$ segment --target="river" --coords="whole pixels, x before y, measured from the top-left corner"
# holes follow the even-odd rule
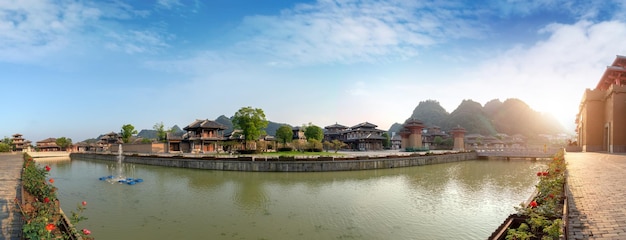
[[[238,172],[172,168],[132,164],[123,164],[123,170],[125,177],[142,178],[143,182],[132,185],[108,183],[97,178],[114,174],[116,163],[101,161],[75,159],[71,161],[51,162],[50,176],[54,178],[62,208],[69,216],[83,200],[88,203],[84,216],[89,219],[78,224],[79,229],[88,228],[97,239],[301,239],[486,239],[519,204],[531,195],[538,180],[535,173],[545,167],[546,162],[521,160],[478,160],[413,167],[378,170],[310,173]]]

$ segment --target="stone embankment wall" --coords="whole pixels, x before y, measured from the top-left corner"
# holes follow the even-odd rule
[[[253,161],[253,157],[244,157],[224,159],[210,157],[198,158],[175,156],[150,156],[128,155],[124,155],[124,162],[149,165],[186,168],[214,170],[235,171],[276,172],[313,172],[363,170],[393,168],[427,165],[461,161],[478,159],[475,152],[466,152],[464,153],[419,156],[389,156],[382,158],[375,158],[369,159],[361,157],[350,159],[336,159],[325,157],[314,160],[298,160],[278,161],[278,158],[270,159],[258,158]],[[73,159],[78,158],[92,160],[117,161],[117,155],[113,154],[79,153],[73,153],[69,156]]]

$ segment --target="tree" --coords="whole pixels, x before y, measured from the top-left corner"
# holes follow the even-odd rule
[[[11,146],[10,145],[3,142],[0,142],[0,152],[9,152],[11,150]]]
[[[233,124],[236,129],[241,129],[244,136],[244,147],[247,151],[247,145],[248,141],[254,141],[258,139],[262,134],[265,134],[264,128],[268,126],[268,122],[262,109],[257,108],[253,108],[249,106],[247,107],[243,107],[236,112],[232,119]]]
[[[122,126],[121,135],[122,135],[122,139],[124,143],[128,143],[130,141],[130,137],[133,135],[138,133],[137,130],[135,130],[134,126],[130,124],[126,124]]]
[[[67,147],[71,146],[72,142],[71,138],[62,137],[55,139],[55,143],[62,149],[60,150],[66,150]]]
[[[437,147],[441,145],[443,141],[443,138],[440,136],[436,136],[433,140],[433,142],[435,145]]]
[[[322,128],[319,127],[311,124],[308,124],[310,125],[306,127],[305,130],[304,134],[308,141],[309,140],[314,139],[320,142],[323,140],[324,134]]]
[[[291,127],[287,125],[283,125],[279,127],[276,132],[276,137],[277,141],[283,144],[283,147],[286,147],[286,143],[288,143],[292,141],[293,137],[293,132]]]
[[[165,130],[163,122],[159,122],[161,123],[156,123],[153,127],[153,128],[157,133],[157,141],[165,142],[167,137],[167,133],[172,131],[171,129],[167,130]]]
[[[319,140],[315,139],[309,139],[311,140],[307,140],[307,146],[306,146],[308,151],[313,152],[321,152],[322,150],[322,145],[323,145]]]
[[[387,132],[383,132],[385,133],[382,133],[382,137],[384,138],[382,144],[384,149],[390,149],[391,147],[391,143],[390,138]]]
[[[335,151],[335,153],[339,152],[337,151],[344,147],[348,145],[343,142],[337,139],[335,139],[331,141],[332,147]]]

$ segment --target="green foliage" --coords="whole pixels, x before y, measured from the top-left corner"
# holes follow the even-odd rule
[[[134,126],[130,124],[126,124],[122,126],[121,133],[122,136],[121,136],[124,143],[128,143],[130,141],[130,137],[133,135],[138,133],[137,130],[135,130]]]
[[[167,139],[167,133],[172,131],[171,129],[167,130],[166,131],[163,122],[159,122],[161,123],[156,123],[153,127],[153,128],[157,133],[157,141],[165,142]]]
[[[12,145],[13,140],[10,138],[5,136],[2,140],[1,142],[6,144],[10,146]]]
[[[335,139],[330,142],[333,150],[334,150],[335,154],[336,152],[337,154],[338,150],[342,149],[342,148],[347,146],[348,145],[343,142],[339,140]]]
[[[293,134],[292,129],[289,125],[281,125],[276,132],[276,136],[277,141],[283,144],[283,147],[285,147],[287,142],[288,143],[291,142],[293,138]]]
[[[10,145],[3,142],[0,142],[0,152],[7,152],[11,151],[11,147]]]
[[[383,132],[385,133],[382,133],[382,137],[384,137],[382,144],[384,149],[388,149],[391,148],[391,141],[388,133],[387,132]]]
[[[61,137],[56,139],[55,142],[61,149],[61,150],[65,150],[67,148],[72,145],[72,141],[71,138]]]
[[[233,124],[236,129],[241,129],[244,136],[244,142],[257,140],[261,135],[265,133],[264,128],[268,126],[268,122],[262,109],[256,108],[253,109],[251,106],[240,108],[235,114],[232,119]],[[244,144],[244,146],[247,150],[247,144]]]
[[[322,141],[324,136],[323,129],[318,126],[310,124],[305,128],[304,134],[308,141],[313,139],[319,141],[317,142],[321,142]]]
[[[147,144],[148,143],[152,143],[152,140],[148,138],[142,138],[141,141],[141,143]]]
[[[528,240],[536,236],[529,231],[529,227],[526,223],[522,223],[519,228],[515,229],[509,229],[507,233],[506,240]]]
[[[323,148],[323,145],[319,140],[315,139],[311,139],[307,141],[307,147],[306,145],[307,151],[317,152],[321,152]]]

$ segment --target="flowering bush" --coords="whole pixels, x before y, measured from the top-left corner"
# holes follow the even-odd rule
[[[39,167],[29,155],[24,153],[24,162],[22,176],[22,183],[24,191],[22,204],[15,198],[16,203],[22,212],[25,221],[22,230],[24,235],[24,239],[69,239],[73,236],[80,235],[88,239],[93,239],[86,236],[92,233],[84,228],[82,232],[78,232],[74,229],[68,229],[62,228],[65,232],[60,229],[63,217],[61,213],[56,193],[57,188],[53,187],[54,179],[50,178],[46,181],[48,173],[51,169],[49,166]],[[75,223],[87,219],[72,211],[73,215],[71,221]],[[79,214],[85,209],[86,202],[83,202],[82,206],[79,205]]]
[[[541,179],[536,186],[537,190],[537,194],[531,202],[527,205],[523,204],[517,209],[520,215],[528,217],[526,223],[522,223],[517,229],[509,229],[506,240],[533,239],[558,239],[563,234],[561,230],[562,222],[561,218],[563,208],[565,176],[565,172],[566,166],[564,158],[564,151],[560,150],[553,158],[548,165],[548,170],[539,172],[536,175]]]

